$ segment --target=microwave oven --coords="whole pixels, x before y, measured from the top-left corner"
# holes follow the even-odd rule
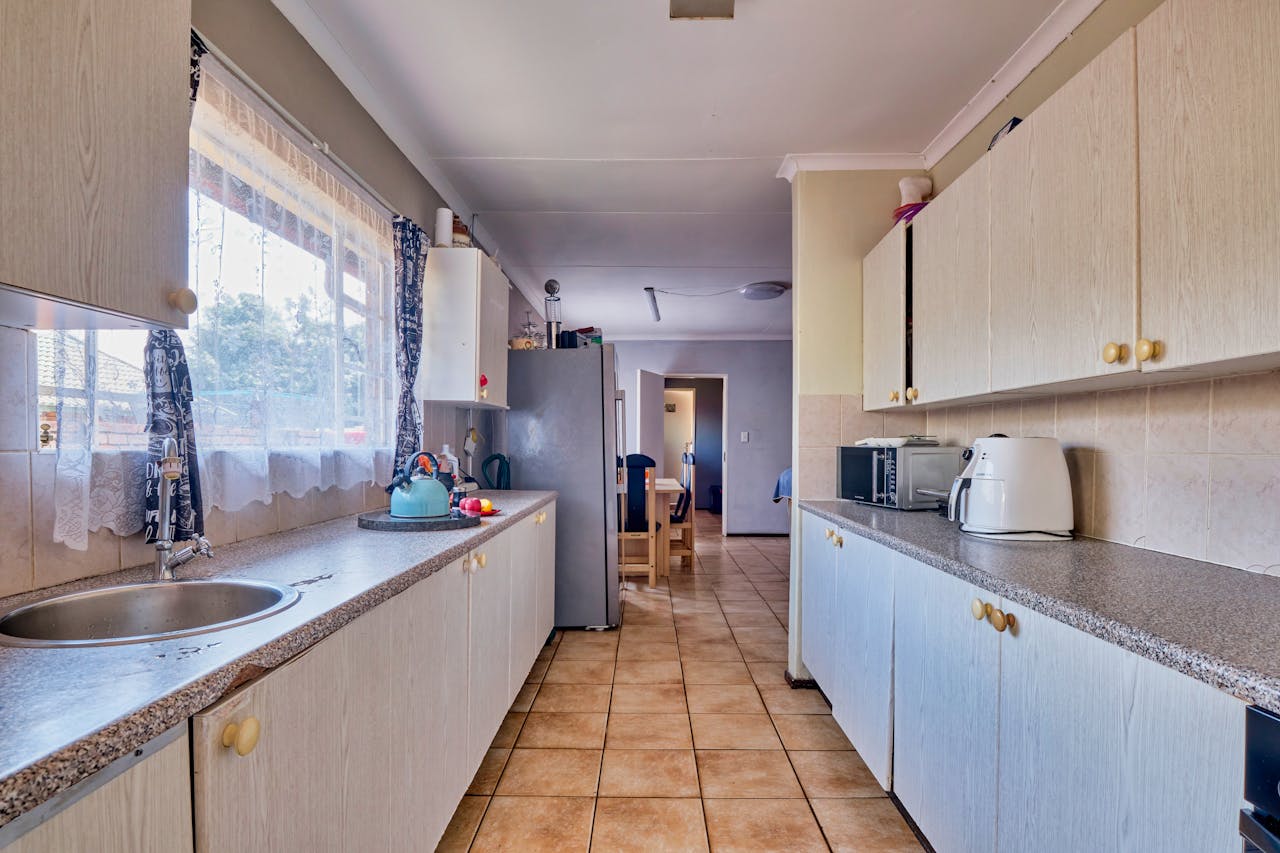
[[[945,502],[954,480],[962,468],[961,447],[909,444],[901,447],[852,446],[838,448],[837,471],[838,497],[863,503],[905,510],[936,509]]]

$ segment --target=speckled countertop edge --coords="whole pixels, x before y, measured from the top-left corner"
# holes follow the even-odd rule
[[[492,525],[438,533],[398,533],[358,530],[353,516],[218,548],[217,561],[200,564],[201,572],[187,571],[187,576],[216,577],[224,574],[245,575],[244,571],[219,572],[219,564],[234,566],[256,552],[270,549],[273,540],[287,540],[291,547],[310,532],[318,541],[314,547],[324,549],[334,536],[429,537],[449,543],[402,570],[393,570],[357,595],[334,600],[324,612],[260,644],[211,671],[159,695],[141,707],[102,726],[67,737],[65,743],[0,777],[0,827],[220,700],[230,690],[300,654],[366,612],[444,568],[463,555],[558,498],[557,492],[502,493],[505,504],[519,502],[519,508],[492,518]],[[0,599],[0,610],[55,594],[149,579],[151,568],[135,568]],[[148,644],[111,647],[122,652],[144,649]],[[4,687],[0,685],[0,714],[4,714]],[[297,550],[293,556],[305,561],[305,551]],[[17,655],[27,650],[7,649]]]
[[[908,539],[849,516],[855,513],[879,521],[883,512],[939,521],[938,530],[930,530],[927,535],[979,542],[931,513],[908,513],[865,506],[847,501],[801,501],[798,507],[851,532],[1085,632],[1249,702],[1280,713],[1280,629],[1269,625],[1228,625],[1225,630],[1256,630],[1261,627],[1275,636],[1263,638],[1261,645],[1273,650],[1275,669],[1270,673],[1109,615],[1067,595],[1054,595],[940,552],[918,541],[924,534]],[[1265,578],[1241,570],[1099,540],[1082,539],[1072,543],[1054,543],[1047,547],[1062,548],[1084,545],[1107,556],[1109,562],[1123,561],[1131,565],[1203,567],[1209,570],[1204,595],[1211,596],[1233,582],[1269,582],[1280,595],[1280,580]],[[1184,613],[1189,633],[1224,630],[1213,615],[1224,609],[1204,600],[1192,602],[1179,599],[1163,602],[1161,608]],[[991,547],[1009,547],[1009,543],[989,543]]]

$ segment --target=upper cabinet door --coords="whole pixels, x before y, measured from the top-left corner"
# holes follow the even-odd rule
[[[5,0],[0,5],[0,111],[4,124],[0,163],[0,282],[42,297],[105,309],[93,322],[106,326],[127,326],[133,317],[150,324],[186,327],[186,316],[168,304],[169,293],[187,286],[188,89],[190,6],[186,0],[101,0]],[[53,308],[28,314],[39,325],[53,325]]]
[[[1160,353],[1143,365],[1143,371],[1176,368],[1280,351],[1280,184],[1280,161],[1275,154],[1280,125],[1280,4],[1270,0],[1168,0],[1138,26],[1137,41],[1142,239],[1142,336],[1160,344]]]
[[[507,339],[510,292],[510,285],[508,280],[493,260],[483,255],[480,264],[481,285],[478,334],[480,342],[477,352],[479,373],[485,383],[478,391],[480,400],[491,406],[506,407],[507,400],[508,343]]]
[[[505,407],[507,398],[507,346],[509,283],[495,262],[478,249],[442,247],[429,250],[423,284],[423,334],[421,367],[415,387],[415,395],[421,400],[490,407]]]
[[[865,410],[885,409],[905,405],[906,338],[907,228],[899,224],[863,259],[863,406]]]
[[[991,234],[991,390],[1009,390],[1138,369],[1132,350],[1137,324],[1137,129],[1133,31],[1128,31],[1051,97],[990,152]]]
[[[989,209],[988,158],[983,158],[954,182],[913,220],[912,318],[912,385],[905,394],[914,402],[922,403],[984,394],[989,390]]]

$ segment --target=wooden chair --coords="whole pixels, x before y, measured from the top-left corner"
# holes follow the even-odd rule
[[[648,575],[650,587],[656,587],[659,569],[665,557],[666,548],[664,544],[666,536],[662,523],[658,520],[656,482],[656,461],[639,453],[626,456],[626,478],[618,536],[619,572],[622,577],[643,573]],[[628,545],[637,542],[643,543],[643,550],[631,554]]]
[[[695,481],[695,458],[693,453],[685,451],[682,455],[682,467],[680,481],[683,489],[670,516],[670,537],[668,541],[668,560],[663,563],[663,575],[669,574],[669,557],[679,557],[681,568],[693,571],[695,563],[694,557],[695,549],[694,498],[696,494]]]

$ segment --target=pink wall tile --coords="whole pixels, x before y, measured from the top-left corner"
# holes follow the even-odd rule
[[[1056,416],[1057,398],[1050,397],[1025,400],[1021,404],[1021,435],[1028,437],[1053,437],[1057,436],[1056,427]]]
[[[1221,379],[1213,381],[1212,400],[1211,449],[1216,452],[1280,454],[1280,371]]]
[[[1086,449],[1075,449],[1065,452],[1071,484],[1075,532],[1080,535],[1092,535],[1095,494],[1095,480],[1096,452]]]
[[[926,412],[906,407],[885,413],[882,435],[891,437],[926,434],[928,428]]]
[[[1080,447],[1093,448],[1097,446],[1097,394],[1086,393],[1059,397],[1057,403],[1056,436],[1065,448]]]
[[[1211,383],[1207,381],[1153,387],[1150,389],[1147,446],[1148,452],[1206,452],[1209,448],[1211,413]]]
[[[993,431],[993,408],[991,404],[967,406],[965,411],[966,423],[966,444],[971,444],[975,438],[990,436]]]
[[[1202,560],[1207,552],[1209,489],[1209,456],[1205,454],[1153,454],[1147,457],[1145,484],[1145,547]]]
[[[839,395],[800,395],[798,401],[798,435],[800,447],[822,447],[835,446],[840,442],[841,428],[841,399]]]
[[[840,399],[839,430],[838,440],[832,445],[848,446],[863,438],[885,435],[885,415],[879,412],[863,412],[863,397],[859,395],[841,395]],[[805,410],[802,406],[800,412],[801,421],[800,426],[802,432],[806,429]]]
[[[1146,457],[1139,455],[1096,453],[1093,519],[1091,529],[1094,537],[1129,545],[1140,544],[1144,536],[1145,505],[1144,492]]]
[[[1022,405],[1020,401],[994,404],[992,408],[992,432],[999,433],[1012,437],[1018,437],[1022,435]]]
[[[1217,455],[1211,457],[1209,512],[1208,560],[1255,571],[1276,571],[1280,566],[1280,457]]]
[[[836,452],[834,447],[828,448],[799,448],[798,453],[798,467],[794,486],[800,499],[833,499],[836,495]]]
[[[1146,388],[1136,388],[1100,393],[1097,397],[1097,422],[1095,444],[1100,451],[1116,453],[1145,453],[1147,434],[1147,415],[1148,393]]]

